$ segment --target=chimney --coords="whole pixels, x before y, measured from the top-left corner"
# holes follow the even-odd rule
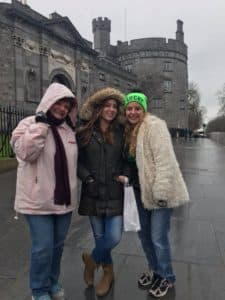
[[[176,40],[181,41],[179,42],[184,42],[184,37],[183,26],[183,22],[181,20],[177,20],[177,27],[176,36]]]

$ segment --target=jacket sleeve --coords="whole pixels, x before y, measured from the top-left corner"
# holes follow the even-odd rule
[[[13,149],[17,157],[22,160],[30,162],[37,160],[40,154],[43,150],[45,145],[45,141],[48,133],[48,129],[49,125],[42,123],[33,123],[30,117],[29,118],[23,119],[14,130],[12,133],[11,141],[10,142]]]
[[[153,160],[155,167],[155,177],[152,190],[153,196],[154,201],[163,200],[168,200],[173,190],[174,174],[174,168],[177,163],[170,135],[165,122],[160,120],[160,122],[156,122],[151,126],[150,131],[149,142],[150,140],[150,146],[152,150]]]
[[[88,176],[91,176],[91,174],[87,168],[85,167],[83,159],[84,159],[82,154],[81,151],[82,153],[82,148],[79,149],[78,160],[77,175],[79,179],[83,182]]]
[[[81,143],[79,135],[77,135],[76,138],[77,138],[78,150],[78,157],[77,174],[78,178],[83,182],[87,177],[91,175],[90,171],[86,168],[85,163],[84,164],[85,159],[83,151],[84,147],[81,146]]]

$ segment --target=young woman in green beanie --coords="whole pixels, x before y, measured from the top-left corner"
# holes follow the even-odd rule
[[[148,262],[149,271],[141,275],[138,281],[140,287],[148,289],[150,294],[158,298],[167,294],[168,290],[174,286],[175,278],[171,262],[171,256],[169,240],[168,236],[170,227],[170,220],[174,208],[185,203],[189,200],[188,192],[176,159],[171,140],[170,135],[165,122],[157,117],[147,112],[147,97],[141,91],[135,91],[130,93],[125,97],[124,104],[127,123],[125,131],[126,149],[126,155],[130,165],[131,172],[131,176],[130,180],[134,187],[141,227],[139,233],[139,237]]]

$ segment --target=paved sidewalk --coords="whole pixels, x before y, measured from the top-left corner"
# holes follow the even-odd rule
[[[225,155],[225,147],[218,145],[207,139],[194,139],[190,141],[175,141],[175,148],[191,197],[191,203],[176,210],[171,225],[171,241],[173,257],[173,263],[177,278],[175,289],[162,299],[169,300],[225,300],[225,294]],[[15,172],[0,174],[0,186],[1,190],[0,213],[1,220],[0,233],[0,300],[31,300],[28,285],[29,236],[22,217],[16,222],[13,218],[13,199],[15,184]],[[135,233],[125,233],[121,242],[114,252],[115,270],[116,276],[115,283],[108,296],[103,298],[109,300],[148,300],[152,299],[145,291],[138,289],[136,282],[138,274],[146,269],[146,262],[138,239]],[[68,300],[97,300],[93,288],[87,290],[82,278],[83,267],[81,259],[81,254],[84,249],[91,249],[93,242],[88,220],[74,215],[73,221],[65,248],[62,265],[62,276],[61,280],[67,292]],[[99,271],[96,280],[100,275]]]

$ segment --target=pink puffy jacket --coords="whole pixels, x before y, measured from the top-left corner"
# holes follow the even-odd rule
[[[77,146],[74,132],[65,122],[61,125],[57,127],[64,146],[67,158],[71,195],[71,205],[67,206],[63,205],[55,205],[54,202],[55,177],[54,164],[55,142],[50,128],[48,124],[40,123],[35,123],[35,116],[30,116],[21,121],[12,133],[11,144],[16,155],[18,161],[15,210],[20,213],[27,214],[63,214],[71,211],[75,208],[77,200],[77,178],[76,174],[77,166]],[[43,97],[37,109],[37,112],[42,111],[46,113],[51,106],[60,99],[67,97],[75,97],[67,87],[57,83],[53,83],[49,87]],[[75,115],[74,110],[70,115]]]

